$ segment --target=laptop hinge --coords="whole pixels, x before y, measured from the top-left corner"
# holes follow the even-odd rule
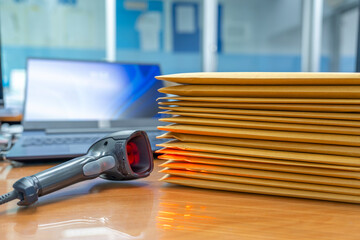
[[[98,123],[98,128],[102,129],[107,128],[111,128],[111,121],[107,120],[99,120]]]

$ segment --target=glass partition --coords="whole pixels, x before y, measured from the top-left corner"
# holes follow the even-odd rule
[[[253,0],[249,1],[229,0],[219,0],[218,39],[218,71],[285,71],[289,72],[296,71],[301,71],[301,21],[302,11],[301,0]]]
[[[324,1],[323,22],[322,48],[321,67],[321,71],[342,72],[355,72],[357,44],[358,28],[359,9],[358,7],[359,1],[355,0],[346,0],[342,1]]]
[[[82,59],[88,59],[95,60],[104,59],[105,55],[105,6],[103,0],[60,0],[56,1],[24,0],[0,0],[0,22],[2,51],[3,73],[3,84],[5,88],[5,96],[8,100],[7,103],[13,103],[22,106],[25,77],[26,59],[30,57],[47,58]]]

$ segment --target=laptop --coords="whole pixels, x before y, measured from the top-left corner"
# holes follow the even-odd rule
[[[158,110],[156,99],[162,96],[157,90],[163,86],[161,81],[155,80],[155,76],[160,75],[159,65],[69,60],[30,58],[27,62],[27,83],[25,97],[23,121],[24,132],[5,157],[10,160],[23,161],[66,160],[85,154],[93,142],[110,133],[117,131],[124,131],[143,130],[147,132],[153,149],[158,141],[155,137],[161,133],[156,127],[160,124],[158,120]]]

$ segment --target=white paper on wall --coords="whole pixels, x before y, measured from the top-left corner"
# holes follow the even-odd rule
[[[176,21],[175,25],[177,34],[178,33],[183,33],[188,34],[195,33],[196,29],[195,24],[195,11],[194,6],[177,6],[175,12],[176,10]]]
[[[161,16],[160,12],[152,11],[141,14],[138,18],[136,24],[136,30],[139,31],[140,41],[140,46],[141,50],[148,51],[158,51],[160,48],[160,40],[161,20]]]

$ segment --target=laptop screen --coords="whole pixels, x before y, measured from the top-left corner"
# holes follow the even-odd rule
[[[27,72],[27,80],[26,99],[24,109],[24,121],[78,121],[111,120],[135,118],[142,118],[155,117],[158,111],[157,107],[156,98],[163,96],[156,90],[162,87],[162,83],[153,77],[161,74],[158,65],[149,65],[83,61],[43,59],[28,59]]]

